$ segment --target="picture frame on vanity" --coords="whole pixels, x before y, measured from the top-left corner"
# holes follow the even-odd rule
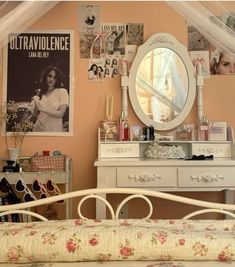
[[[227,141],[227,123],[225,122],[221,122],[217,121],[215,122],[211,122],[209,126],[209,133],[208,137],[209,141]]]
[[[12,102],[16,104],[17,110],[17,117],[19,121],[27,120],[31,126],[27,129],[28,135],[45,136],[73,136],[73,109],[72,105],[73,101],[73,84],[74,52],[73,31],[69,30],[31,30],[23,32],[12,32],[7,37],[9,41],[4,50],[3,98],[3,102]],[[66,103],[66,110],[59,124],[52,124],[53,117],[44,118],[43,124],[38,123],[39,127],[34,127],[39,116],[35,107],[33,99],[36,95],[43,106],[46,101],[53,107],[50,103],[58,103],[62,97],[65,105]],[[46,77],[50,71],[56,72],[57,80],[54,89],[54,93],[49,100],[44,98],[47,91],[46,82]],[[14,130],[13,124],[7,127],[6,134],[11,134]],[[39,122],[43,123],[41,117]]]
[[[31,157],[29,156],[25,156],[23,157],[24,156],[20,157],[19,156],[18,161],[20,172],[30,172],[31,166]]]

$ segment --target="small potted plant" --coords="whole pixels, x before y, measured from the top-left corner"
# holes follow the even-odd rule
[[[20,153],[20,152],[24,139],[28,132],[32,131],[33,125],[33,123],[29,118],[27,109],[20,109],[18,104],[14,101],[10,101],[1,105],[0,114],[0,127],[4,135],[6,146],[8,150],[9,154],[9,159],[12,160],[16,161]]]

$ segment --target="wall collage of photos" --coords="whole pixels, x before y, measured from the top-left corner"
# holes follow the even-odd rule
[[[143,39],[144,25],[141,23],[100,23],[100,7],[91,5],[79,5],[79,24],[80,46],[80,57],[83,58],[89,59],[88,70],[88,79],[94,81],[100,81],[104,79],[115,78],[120,74],[119,66],[122,59],[126,59],[128,62],[132,62],[138,47],[143,44]]]

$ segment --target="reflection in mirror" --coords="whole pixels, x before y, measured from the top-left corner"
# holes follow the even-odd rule
[[[189,113],[194,102],[196,91],[196,87],[193,66],[186,47],[177,41],[175,37],[167,33],[158,33],[151,36],[143,45],[138,48],[137,54],[131,66],[129,77],[129,93],[130,101],[135,112],[138,117],[144,124],[148,126],[152,125],[156,130],[163,131],[170,130],[176,128],[185,120]]]
[[[171,121],[175,117],[181,112],[186,102],[188,91],[188,79],[186,69],[184,64],[180,57],[173,51],[167,48],[156,48],[145,55],[138,68],[136,78],[136,92],[139,103],[144,113],[151,119],[159,123]]]

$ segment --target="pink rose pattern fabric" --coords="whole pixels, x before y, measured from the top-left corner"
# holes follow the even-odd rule
[[[146,261],[150,260],[163,261],[218,261],[227,262],[235,260],[235,220],[155,220],[151,219],[105,220],[63,220],[43,222],[21,223],[0,223],[0,262],[11,263],[56,262],[99,261]]]

